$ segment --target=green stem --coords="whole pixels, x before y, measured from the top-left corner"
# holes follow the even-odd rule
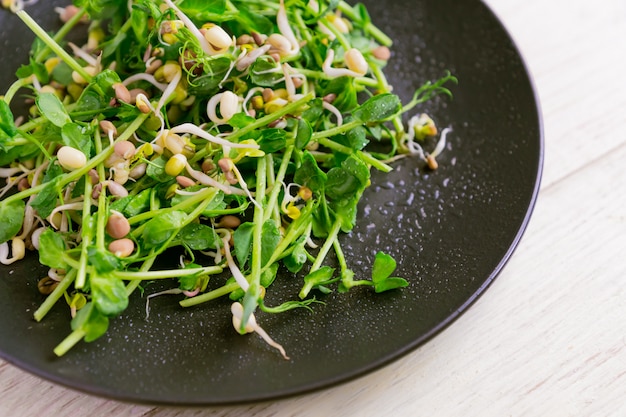
[[[329,233],[323,245],[318,253],[315,261],[312,265],[309,273],[313,272],[320,268],[324,261],[334,242],[337,238],[338,234],[341,229],[341,219],[337,218],[334,223],[332,228]]]
[[[140,284],[143,280],[131,280],[126,286],[126,292],[129,297]],[[150,270],[156,259],[156,256],[153,256],[153,257],[146,259],[143,263],[139,270],[141,272],[145,272]]]
[[[267,157],[259,157],[257,163],[256,197],[260,204],[255,206],[253,218],[254,226],[252,238],[251,273],[248,280],[251,286],[258,288],[260,284],[260,280],[262,263],[262,235],[264,219],[264,214],[263,201],[265,200],[266,184],[266,169]]]
[[[31,84],[31,77],[26,77],[28,78],[19,79],[12,83],[12,84],[7,91],[3,98],[4,101],[9,105],[11,101],[19,89],[27,85]]]
[[[89,176],[86,176],[84,190],[82,217],[82,235],[79,261],[80,265],[77,273],[76,284],[76,288],[82,288],[86,281],[88,258],[88,248],[91,243],[92,236],[91,209],[91,203],[92,185]]]
[[[158,279],[177,278],[183,276],[198,274],[209,274],[209,275],[221,273],[224,269],[219,266],[210,266],[206,267],[166,270],[148,271],[112,271],[111,276],[124,280],[136,281],[134,280],[142,281]]]
[[[34,33],[41,40],[56,54],[71,68],[79,74],[82,78],[88,82],[92,81],[92,76],[71,56],[40,26],[23,10],[16,12],[16,13],[22,20]]]
[[[371,22],[367,22],[364,26],[364,30],[368,33],[382,45],[386,46],[390,46],[394,42],[388,36],[373,24]],[[361,19],[359,15],[355,12],[353,7],[344,1],[340,1],[337,8],[345,15],[350,19],[358,23]]]
[[[63,278],[58,284],[56,288],[52,291],[40,306],[33,314],[34,319],[38,322],[41,321],[50,310],[63,295],[68,288],[74,280],[76,276],[77,270],[75,269],[70,269]]]
[[[237,282],[232,282],[209,292],[193,297],[185,299],[178,303],[183,307],[189,307],[213,300],[228,294],[240,288]]]
[[[210,203],[214,198],[217,193],[217,189],[208,187],[203,189],[199,192],[185,199],[176,205],[156,210],[152,210],[130,217],[128,220],[131,225],[145,221],[159,215],[174,211],[184,211],[200,202]],[[133,232],[133,236],[138,236],[139,232],[135,233],[137,229]]]
[[[52,39],[57,43],[61,41],[81,20],[86,13],[86,10],[81,8],[57,31]],[[35,58],[36,62],[41,62],[45,58],[49,51],[48,48],[43,48]]]
[[[58,345],[54,349],[54,353],[59,357],[63,356],[66,353],[74,346],[79,342],[85,337],[86,333],[83,329],[78,329],[73,331]]]
[[[392,171],[393,168],[369,154],[360,150],[357,150],[356,153],[365,163],[370,165],[381,171],[386,173]],[[317,139],[318,143],[331,149],[348,155],[355,153],[355,151],[351,148],[326,138]],[[328,130],[334,130],[333,128]]]
[[[310,93],[299,99],[289,104],[276,111],[258,119],[254,122],[232,133],[225,138],[231,141],[236,142],[241,137],[253,131],[287,115],[296,112],[302,106],[312,100],[314,97],[314,93]]]
[[[280,193],[281,189],[280,183],[281,185],[284,180],[291,158],[294,148],[292,144],[286,148],[283,154],[281,164],[278,171],[274,181],[274,185],[270,194],[266,205],[266,209],[265,218],[266,220],[271,217],[271,216],[278,204],[278,197]]]

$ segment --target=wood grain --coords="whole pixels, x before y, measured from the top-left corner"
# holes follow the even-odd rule
[[[120,403],[79,393],[40,379],[0,361],[0,416],[69,416],[94,415],[179,417],[200,416],[316,416],[325,415],[370,416],[388,415],[403,416],[626,416],[626,301],[626,175],[623,168],[626,157],[626,83],[622,80],[626,65],[626,3],[622,0],[587,1],[579,0],[489,0],[485,1],[499,16],[518,45],[535,80],[544,115],[546,146],[544,178],[534,216],[518,249],[498,279],[468,312],[428,344],[377,372],[332,389],[280,401],[234,407],[199,409],[156,407]]]

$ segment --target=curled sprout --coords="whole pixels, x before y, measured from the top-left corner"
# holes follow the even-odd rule
[[[304,189],[299,184],[293,183],[286,185],[283,182],[284,194],[281,204],[281,211],[285,214],[290,218],[294,220],[300,217],[301,213],[301,207],[297,206],[296,204],[301,198],[300,192],[294,196],[291,195],[291,187],[299,187],[299,189]]]
[[[409,153],[416,155],[426,163],[430,169],[436,170],[438,167],[437,157],[442,153],[446,145],[447,135],[453,130],[449,127],[444,128],[441,132],[440,137],[435,146],[432,152],[428,153],[424,151],[422,146],[416,140],[416,138],[421,140],[427,136],[432,136],[436,134],[437,130],[435,125],[431,118],[424,114],[417,116],[413,116],[408,123],[408,132],[406,145]]]
[[[244,329],[245,334],[255,332],[261,336],[267,344],[277,349],[286,361],[290,359],[286,354],[285,349],[271,338],[257,323],[254,314],[251,314]],[[234,302],[231,306],[231,311],[233,315],[233,326],[237,331],[241,332],[241,321],[243,317],[243,306],[238,302]]]
[[[231,119],[233,115],[237,113],[239,109],[239,97],[231,91],[226,90],[211,97],[207,104],[207,114],[210,120],[217,125],[225,124]],[[219,103],[219,110],[222,117],[217,116],[217,107]]]
[[[290,49],[284,51],[284,56],[294,56],[298,54],[300,50],[300,45],[289,23],[285,6],[284,0],[280,0],[279,8],[276,19],[279,30],[289,43]]]
[[[20,238],[16,237],[11,240],[11,257],[9,257],[9,246],[8,242],[0,243],[0,263],[5,265],[9,265],[15,262],[24,258],[25,254],[25,242]]]
[[[347,68],[336,68],[332,67],[335,56],[335,52],[331,47],[327,51],[327,55],[322,67],[324,73],[328,76],[333,78],[345,76],[352,77],[362,77],[367,73],[368,65],[360,51],[354,48],[352,48],[344,53],[344,58]]]

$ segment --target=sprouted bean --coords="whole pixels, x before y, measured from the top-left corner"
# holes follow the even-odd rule
[[[105,334],[109,320],[123,312],[140,283],[149,293],[151,280],[170,280],[172,288],[146,295],[146,319],[149,299],[161,295],[177,296],[185,309],[222,297],[230,297],[233,327],[241,334],[255,332],[287,359],[286,350],[257,323],[267,315],[313,306],[329,291],[345,292],[356,286],[370,286],[376,293],[408,286],[406,279],[387,277],[396,264],[388,255],[378,253],[372,271],[387,271],[355,279],[337,237],[354,226],[357,203],[370,182],[370,170],[391,171],[394,159],[415,156],[433,170],[446,147],[447,128],[439,134],[433,119],[426,115],[407,114],[437,93],[450,94],[445,84],[456,80],[450,74],[421,86],[404,106],[382,73],[391,56],[391,40],[373,24],[362,6],[355,8],[343,1],[314,1],[254,0],[243,2],[207,2],[205,8],[171,0],[133,0],[108,4],[105,9],[90,1],[55,9],[64,26],[53,38],[24,11],[25,0],[5,0],[2,5],[13,10],[38,37],[39,46],[0,101],[0,175],[7,183],[0,191],[0,262],[7,265],[24,258],[28,246],[50,271],[36,286],[47,297],[33,316],[39,322],[58,301],[64,298],[72,318],[72,331],[53,351],[62,356],[81,340],[92,341]],[[271,306],[265,297],[284,268],[300,277],[302,289]],[[17,90],[30,88],[29,121],[14,116],[11,107],[18,102]],[[156,259],[179,249],[180,260],[171,267],[156,267]],[[86,31],[85,45],[66,42],[64,36],[74,30]],[[370,151],[366,143],[376,141],[389,149],[384,153]],[[327,256],[334,251],[339,267],[331,267]],[[427,150],[437,135],[441,135],[432,151]]]

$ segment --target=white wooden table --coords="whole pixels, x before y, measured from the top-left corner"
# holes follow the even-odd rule
[[[226,408],[186,409],[125,404],[86,395],[47,382],[0,361],[0,416],[186,416],[205,415],[228,416],[378,416],[383,415],[406,416],[626,416],[626,222],[626,80],[626,0],[486,0],[490,7],[499,15],[520,48],[534,77],[544,114],[546,144],[545,167],[540,196],[531,222],[517,251],[493,285],[466,314],[429,343],[383,369],[356,380],[328,390],[275,402]]]

